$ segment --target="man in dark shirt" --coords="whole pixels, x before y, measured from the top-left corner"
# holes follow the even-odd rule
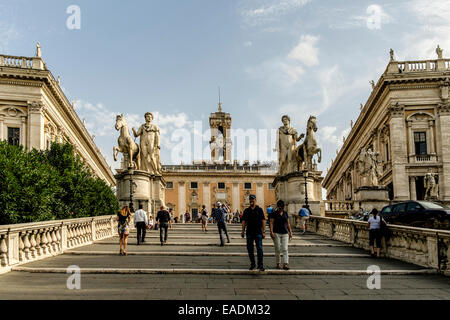
[[[161,209],[157,214],[156,221],[159,225],[160,233],[160,238],[161,246],[165,243],[167,243],[168,229],[169,225],[171,222],[171,217],[168,211],[166,211],[164,205],[159,208]],[[164,238],[163,235],[163,231],[164,233]]]
[[[255,269],[254,247],[254,243],[256,244],[258,264],[258,268],[260,271],[264,271],[263,260],[263,256],[262,241],[265,237],[265,218],[263,210],[258,206],[256,204],[256,195],[250,195],[249,198],[250,203],[250,207],[245,209],[242,218],[242,231],[241,235],[243,239],[246,232],[247,239],[247,246],[248,254],[250,259],[251,265],[249,269],[251,270]]]
[[[220,238],[220,246],[224,246],[224,242],[222,234],[222,230],[224,232],[227,238],[227,243],[230,243],[230,239],[227,230],[226,219],[229,208],[225,206],[222,207],[221,203],[217,202],[216,206],[218,207],[213,209],[214,210],[211,216],[214,218],[217,224]]]

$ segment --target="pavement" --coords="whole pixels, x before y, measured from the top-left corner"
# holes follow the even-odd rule
[[[244,240],[240,236],[240,225],[228,225],[232,242],[221,248],[216,225],[209,225],[208,233],[202,232],[200,224],[178,224],[169,229],[168,245],[160,246],[159,231],[148,231],[145,243],[137,246],[135,231],[131,232],[128,243],[127,256],[119,256],[118,236],[98,241],[93,244],[67,251],[65,254],[17,266],[10,272],[0,276],[0,299],[107,299],[212,300],[287,300],[336,299],[340,300],[381,299],[450,300],[450,278],[437,274],[434,270],[392,259],[375,259],[370,257],[367,252],[312,233],[301,234],[296,230],[289,246],[290,271],[276,269],[273,243],[269,236],[263,242],[265,271],[248,271],[249,261]],[[70,290],[66,285],[71,274],[66,273],[69,266],[80,267],[80,289]],[[366,272],[369,266],[377,266],[380,271],[374,276],[379,276],[379,282],[374,282],[372,273]],[[367,282],[379,284],[378,289],[369,289]]]

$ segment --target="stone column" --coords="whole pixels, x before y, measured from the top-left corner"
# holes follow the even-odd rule
[[[27,117],[23,116],[21,118],[21,132],[20,141],[21,145],[25,147],[26,143],[26,118]]]
[[[391,117],[390,122],[390,130],[391,136],[395,137],[395,139],[391,139],[391,147],[392,171],[394,195],[394,200],[401,201],[408,200],[409,196],[409,185],[406,172],[407,153],[406,133],[404,115],[404,106],[396,104],[397,105],[391,105],[390,110]]]
[[[409,177],[410,181],[410,199],[413,200],[417,200],[416,189],[416,178],[415,176],[411,176]]]
[[[232,209],[234,213],[237,209],[240,210],[239,199],[240,201],[239,183],[237,182],[233,182],[232,185]]]
[[[0,141],[4,140],[5,139],[4,136],[4,115],[0,115]]]
[[[439,187],[440,199],[446,202],[450,202],[450,105],[441,105],[438,107],[439,121],[439,130],[441,146],[442,149],[440,150],[442,165],[442,175],[439,176]]]
[[[415,155],[414,142],[414,135],[412,129],[412,121],[410,120],[408,121],[407,122],[407,127],[409,143],[409,151],[408,155],[411,156]]]
[[[211,206],[210,189],[210,182],[204,182],[203,185],[203,203],[206,207],[208,211],[209,214],[211,214],[211,210],[212,210]]]
[[[256,195],[257,205],[264,209],[264,184],[261,182],[257,182],[256,185]]]
[[[44,118],[43,114],[44,110],[44,106],[42,102],[38,101],[28,102],[28,142],[27,149],[30,150],[34,147],[39,150],[44,148]]]
[[[186,195],[185,182],[183,181],[179,181],[178,184],[178,201],[179,215],[180,217],[182,213],[184,216],[184,214],[186,210]]]
[[[436,155],[435,145],[434,130],[434,124],[435,126],[434,120],[430,120],[429,123],[429,129],[430,135],[429,133],[430,139],[430,154],[432,155]]]

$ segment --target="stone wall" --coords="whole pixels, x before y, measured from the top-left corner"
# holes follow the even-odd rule
[[[389,225],[389,239],[383,238],[381,252],[383,256],[435,269],[450,277],[450,266],[449,262],[450,252],[450,231],[409,227],[396,225]],[[344,242],[354,247],[369,250],[369,232],[368,223],[354,220],[310,216],[307,225],[308,230],[335,240]],[[300,229],[300,216],[294,215],[294,226]]]
[[[116,229],[117,223],[113,215],[95,217],[50,221],[31,223],[7,225],[0,226],[0,274],[10,271],[12,266],[14,266],[62,254],[65,250],[91,244],[95,241],[113,236],[117,231]]]

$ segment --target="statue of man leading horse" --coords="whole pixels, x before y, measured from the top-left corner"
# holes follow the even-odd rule
[[[318,154],[318,162],[321,163],[322,152],[320,148],[318,148],[315,132],[317,132],[317,122],[316,117],[310,116],[307,123],[306,134],[298,135],[296,129],[290,126],[290,120],[289,116],[285,115],[282,118],[283,126],[278,129],[279,175],[283,175],[300,170],[313,170],[312,160],[314,155]],[[297,146],[297,144],[303,137],[305,138],[302,144]]]
[[[123,153],[127,162],[128,168],[131,168],[148,172],[152,174],[161,174],[160,149],[160,131],[158,126],[151,123],[153,119],[153,114],[148,111],[145,115],[146,123],[142,125],[137,131],[132,127],[133,134],[135,138],[140,137],[140,146],[135,142],[130,134],[125,118],[122,114],[117,116],[115,128],[120,131],[120,136],[118,140],[119,147],[114,147],[113,152],[114,160],[117,161],[117,156],[119,152]]]

